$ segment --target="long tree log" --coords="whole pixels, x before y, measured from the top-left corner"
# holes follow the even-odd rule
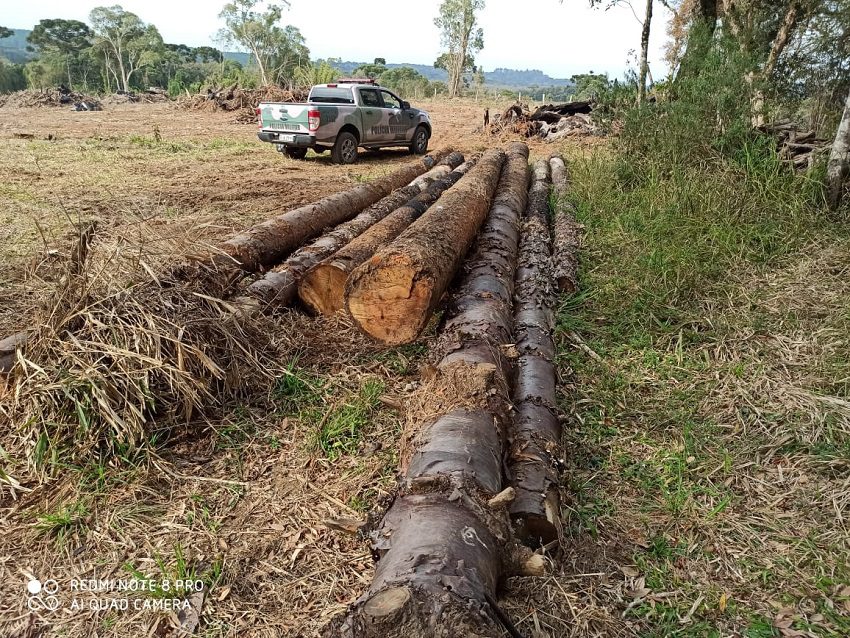
[[[511,284],[516,266],[519,217],[525,201],[528,147],[519,144],[511,146],[494,203],[451,307],[454,313],[440,338],[447,344],[460,340],[439,363],[434,392],[455,397],[442,416],[423,425],[417,436],[415,451],[406,466],[404,485],[372,537],[374,553],[378,558],[375,576],[367,592],[355,602],[345,616],[333,620],[324,635],[344,638],[503,637],[505,623],[495,603],[497,585],[504,573],[537,571],[529,553],[514,545],[505,507],[511,498],[502,489],[502,453],[508,416],[507,383],[500,347],[511,338]]]
[[[339,249],[434,182],[449,173],[464,162],[464,156],[458,152],[452,152],[426,173],[418,177],[408,185],[398,189],[364,210],[354,218],[340,225],[320,237],[312,243],[297,250],[281,264],[271,270],[247,288],[249,294],[262,300],[269,307],[279,307],[289,305],[295,297],[299,280],[308,270]]]
[[[473,166],[475,162],[466,162],[440,179],[433,182],[422,192],[415,195],[404,204],[343,247],[337,252],[308,271],[301,279],[298,286],[298,294],[304,304],[315,312],[326,315],[333,314],[344,307],[344,293],[347,280],[353,270],[394,239],[424,213],[440,196],[446,190],[455,184]]]
[[[554,326],[556,293],[552,285],[550,241],[548,222],[548,201],[531,195],[548,189],[546,174],[541,165],[535,165],[535,182],[532,186],[522,230],[515,290],[515,342],[518,355],[513,397],[515,410],[510,434],[511,444],[508,457],[508,466],[517,496],[509,508],[517,535],[529,545],[546,544],[560,537],[557,461],[560,453],[561,426],[556,412]]]
[[[553,202],[554,206],[552,227],[554,237],[552,266],[554,278],[561,293],[572,294],[578,290],[578,257],[581,240],[582,226],[577,223],[575,216],[575,207],[568,199],[569,179],[565,163],[562,158],[554,156],[549,159],[551,170]]]
[[[224,255],[217,255],[217,262],[226,265],[235,265],[243,270],[253,272],[274,264],[308,240],[318,235],[325,229],[345,221],[400,187],[404,186],[433,166],[434,162],[445,156],[448,151],[440,151],[422,161],[417,161],[385,176],[268,219],[225,241],[221,246]]]
[[[465,177],[443,195],[441,199],[391,243],[353,271],[346,286],[346,306],[360,328],[377,340],[394,345],[413,341],[424,328],[483,222],[492,200],[505,158],[504,152],[498,149],[487,150]]]

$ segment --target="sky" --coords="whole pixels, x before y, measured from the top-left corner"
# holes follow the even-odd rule
[[[629,6],[621,5],[607,10],[589,8],[587,0],[488,0],[478,19],[484,31],[484,48],[475,59],[487,72],[500,67],[518,69],[539,69],[553,77],[563,78],[590,71],[620,77],[634,60],[640,42],[641,26]],[[291,0],[290,8],[284,11],[283,21],[300,29],[314,58],[336,57],[353,61],[370,61],[376,57],[384,57],[389,62],[432,64],[440,52],[439,30],[432,24],[441,0]],[[187,44],[193,46],[214,45],[214,35],[223,24],[217,16],[226,0],[29,0],[0,0],[0,26],[29,29],[41,19],[50,18],[85,20],[93,7],[117,2],[146,22],[155,24],[166,42]],[[668,12],[657,2],[650,43],[649,67],[656,79],[666,72],[662,57]],[[636,1],[635,10],[641,14],[644,4]]]

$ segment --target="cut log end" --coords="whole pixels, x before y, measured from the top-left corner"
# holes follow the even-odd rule
[[[368,268],[361,272],[357,285],[348,285],[347,307],[351,315],[363,331],[377,340],[388,345],[398,345],[411,342],[418,336],[429,316],[434,285],[430,278],[421,276],[421,272],[405,254],[391,254],[381,263],[370,262]]]
[[[410,591],[407,587],[395,587],[381,591],[366,601],[362,610],[364,615],[375,621],[391,622],[398,618],[402,614],[405,607],[410,601],[412,597]]]
[[[323,263],[317,265],[306,274],[299,284],[298,293],[302,301],[313,311],[326,316],[334,314],[344,307],[344,291],[348,275],[346,271],[337,267],[332,263]]]

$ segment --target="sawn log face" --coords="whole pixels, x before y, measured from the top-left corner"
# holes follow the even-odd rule
[[[478,163],[453,187],[444,193],[438,202],[387,246],[352,272],[346,287],[346,307],[361,329],[376,339],[388,344],[408,343],[417,337],[425,326],[471,244],[489,210],[505,158],[503,150],[491,149],[483,154]]]

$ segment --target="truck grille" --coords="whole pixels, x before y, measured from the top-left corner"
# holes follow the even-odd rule
[[[275,122],[265,124],[264,128],[280,130],[295,131],[299,131],[301,127],[299,124]]]

